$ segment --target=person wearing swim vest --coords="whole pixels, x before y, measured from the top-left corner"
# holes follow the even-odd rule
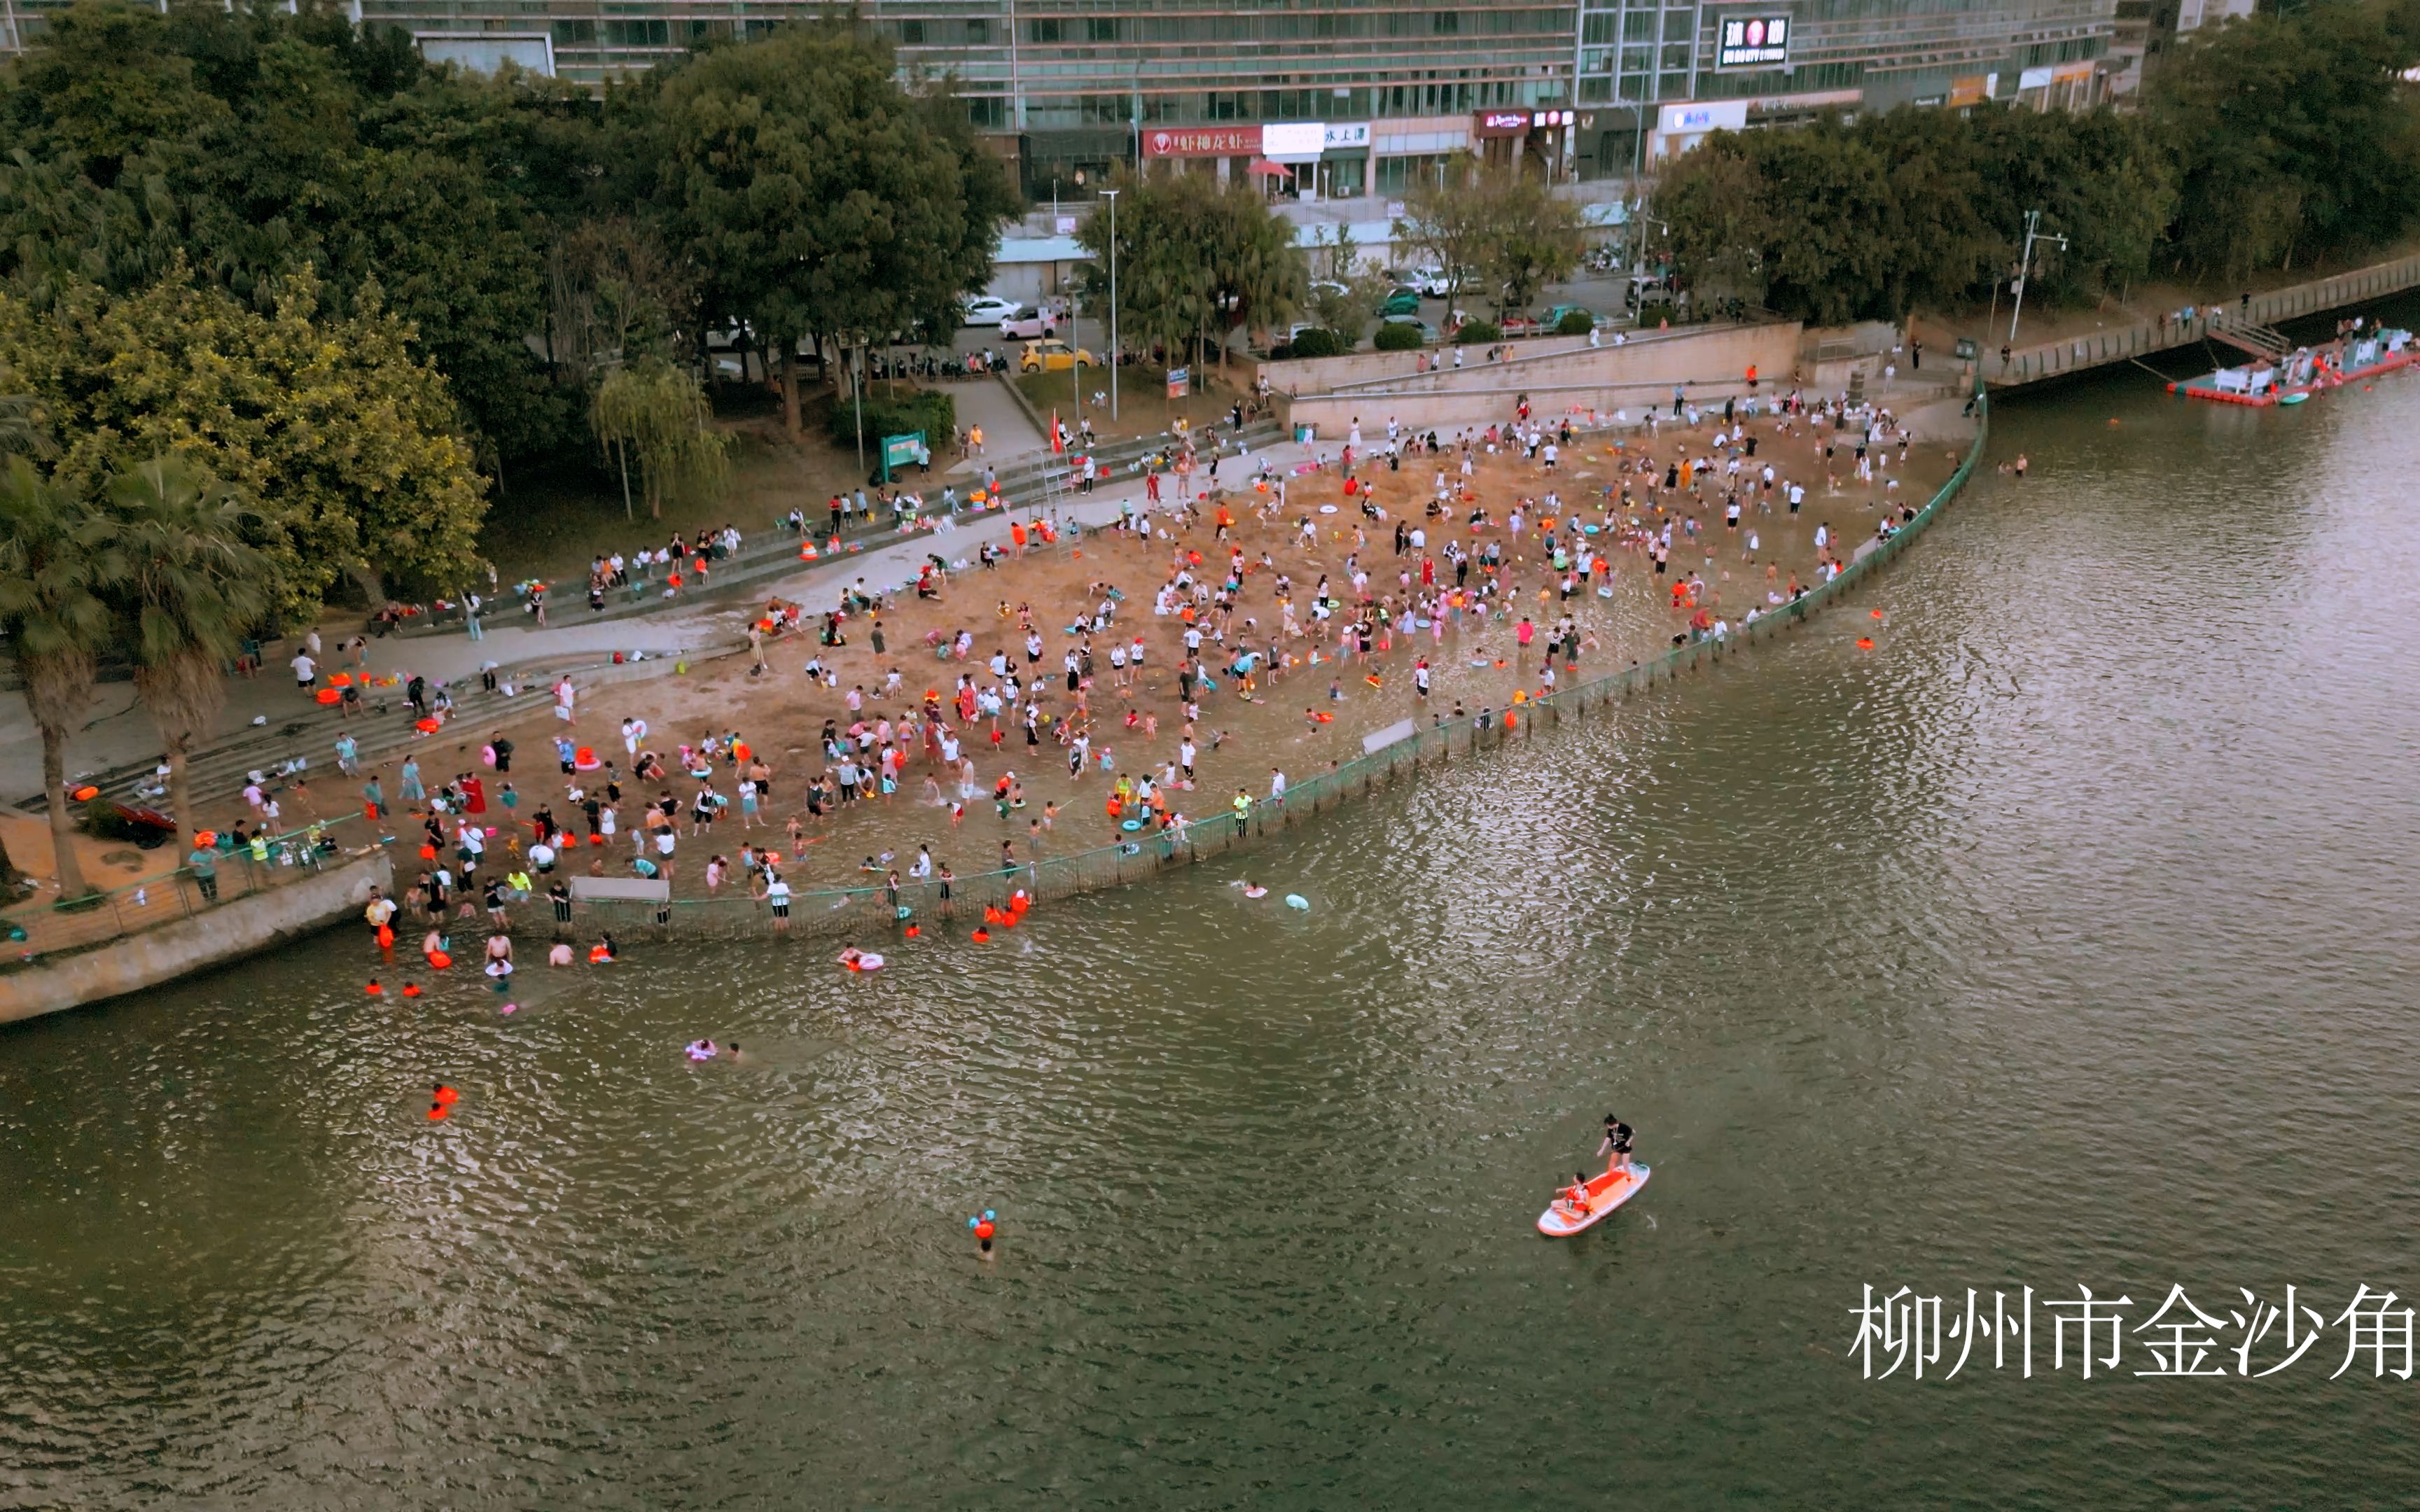
[[[1585,1172],[1575,1172],[1575,1182],[1564,1190],[1561,1196],[1575,1218],[1585,1218],[1590,1211],[1590,1196]]]
[[[1628,1175],[1631,1168],[1631,1157],[1634,1130],[1615,1115],[1608,1112],[1604,1120],[1604,1137],[1598,1154],[1608,1157],[1606,1170],[1609,1175],[1617,1170]]]
[[[1238,789],[1232,802],[1236,826],[1236,833],[1239,839],[1247,834],[1253,800],[1246,790]]]
[[[270,858],[270,850],[267,833],[265,829],[253,835],[249,842],[249,853],[255,863],[266,865]]]

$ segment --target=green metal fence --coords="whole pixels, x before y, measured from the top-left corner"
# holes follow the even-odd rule
[[[265,843],[266,858],[256,857],[248,847],[218,854],[212,877],[205,880],[185,864],[76,899],[22,906],[0,915],[0,939],[6,946],[0,969],[42,956],[88,949],[123,936],[202,914],[221,904],[294,881],[345,861],[380,839],[374,827],[348,847],[343,832],[368,824],[356,812],[276,837]],[[334,843],[333,851],[320,848],[322,839]]]
[[[1140,832],[1130,841],[940,882],[797,892],[786,918],[776,918],[766,902],[743,897],[650,903],[584,902],[573,905],[573,922],[588,933],[610,930],[620,943],[661,937],[756,938],[783,933],[810,937],[984,918],[985,908],[1004,906],[1020,889],[1038,902],[1141,881],[1167,871],[1253,846],[1265,837],[1412,776],[1425,764],[1466,757],[1622,702],[1782,635],[1847,596],[1920,535],[1970,479],[1988,438],[1988,398],[1978,391],[1975,438],[1953,475],[1902,529],[1865,551],[1830,581],[1719,639],[1680,645],[1648,662],[1515,706],[1482,728],[1471,717],[1431,726],[1378,750],[1290,783],[1283,801],[1257,800],[1240,824],[1230,812],[1188,822],[1181,831]]]

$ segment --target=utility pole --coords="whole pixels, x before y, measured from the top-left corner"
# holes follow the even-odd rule
[[[2014,346],[2025,286],[2030,275],[2032,247],[2039,241],[2055,241],[2063,252],[2069,246],[2068,239],[2062,234],[2040,235],[2037,229],[2041,211],[2034,209],[2026,211],[2026,232],[2014,290],[2015,298],[2009,338],[2009,344]]]
[[[1108,360],[1110,370],[1109,393],[1112,424],[1116,423],[1118,416],[1118,372],[1120,352],[1118,332],[1116,204],[1120,190],[1110,189],[1102,192],[1109,201],[1110,218],[1109,264],[1109,337]]]

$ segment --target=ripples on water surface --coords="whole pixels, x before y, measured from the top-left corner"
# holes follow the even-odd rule
[[[2420,1293],[2412,1242],[2413,790],[2420,380],[2269,415],[2185,408],[2122,384],[2003,414],[1995,451],[2036,459],[2024,486],[1988,477],[1881,586],[1876,651],[1861,607],[1674,695],[1395,793],[1256,856],[1047,910],[996,946],[910,945],[882,977],[845,979],[821,949],[654,950],[571,987],[525,971],[528,1010],[505,1019],[476,991],[368,1007],[350,932],[178,990],[0,1034],[0,1506],[1515,1505],[1600,1504],[1608,1485],[1650,1506],[2392,1504],[2418,1489],[2407,1384],[2326,1380],[2333,1355],[2265,1382],[1979,1377],[1866,1384],[1846,1359],[1859,1284],[2129,1291],[2146,1312],[2178,1280],[2207,1308],[2294,1283],[2337,1309],[2357,1280]],[[1654,1184],[1593,1235],[1554,1244],[1529,1225],[1610,1107],[1638,1125]],[[1247,871],[1315,901],[1309,916],[1243,903],[1225,883]],[[678,1047],[701,1032],[739,1039],[752,1063],[690,1069]],[[1000,1209],[1004,1258],[971,1264],[965,1214]],[[416,1094],[437,1074],[465,1088],[456,1118],[431,1129]]]

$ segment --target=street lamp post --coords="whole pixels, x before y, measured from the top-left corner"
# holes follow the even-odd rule
[[[2041,212],[2038,208],[2026,212],[2026,232],[2014,291],[2015,295],[2009,338],[2011,347],[2015,342],[2025,285],[2030,276],[2032,248],[2038,240],[2054,241],[2064,251],[2068,245],[2068,238],[2059,234],[2041,235],[2037,228]]]
[[[1118,373],[1120,353],[1118,326],[1116,205],[1119,190],[1109,189],[1102,192],[1109,202],[1111,226],[1109,243],[1109,336],[1108,360],[1110,370],[1109,391],[1112,424],[1116,423],[1119,411]]]

